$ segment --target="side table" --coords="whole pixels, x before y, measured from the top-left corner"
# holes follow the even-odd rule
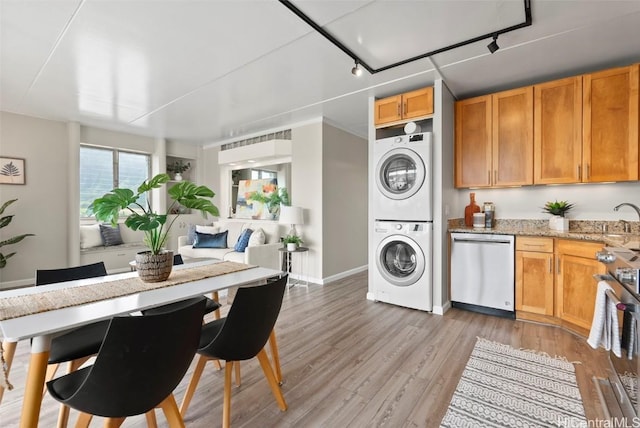
[[[308,285],[308,278],[303,281],[301,279],[304,275],[304,271],[306,270],[305,266],[301,263],[300,273],[295,281],[291,278],[292,268],[292,261],[294,253],[307,253],[310,249],[307,247],[298,247],[293,251],[289,251],[286,247],[282,247],[277,250],[282,254],[282,270],[288,274],[288,284],[290,288],[296,285]],[[304,254],[306,262],[308,254]]]

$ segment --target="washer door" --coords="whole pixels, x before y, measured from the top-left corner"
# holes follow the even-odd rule
[[[398,148],[389,151],[381,158],[376,167],[376,183],[380,192],[388,198],[396,200],[406,199],[414,195],[421,187],[424,183],[426,173],[424,163],[418,154],[412,150],[405,148]]]
[[[378,246],[376,262],[379,273],[390,283],[397,286],[410,286],[416,283],[424,273],[425,269],[425,257],[423,251],[415,241],[408,237],[403,235],[391,235],[382,240]]]

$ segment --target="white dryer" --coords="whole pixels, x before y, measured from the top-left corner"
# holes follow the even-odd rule
[[[432,311],[432,240],[433,226],[431,222],[375,221],[374,237],[373,242],[375,266],[370,267],[373,269],[372,280],[375,300],[424,311]]]
[[[374,141],[373,154],[373,178],[374,182],[372,216],[376,220],[432,221],[432,143],[433,139],[431,131],[416,134],[397,136]]]

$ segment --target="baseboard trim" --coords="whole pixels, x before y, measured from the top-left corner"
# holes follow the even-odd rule
[[[451,310],[451,302],[447,301],[444,305],[440,306],[433,306],[433,308],[432,313],[438,315],[444,315],[450,308]]]
[[[347,277],[352,275],[366,271],[368,269],[368,265],[365,265],[358,267],[327,277],[320,279],[315,280],[310,278],[310,282],[318,283],[324,285]]]
[[[22,280],[18,280],[3,282],[0,283],[0,290],[6,290],[20,288],[27,286],[33,286],[34,284],[34,280],[32,279],[20,279]]]

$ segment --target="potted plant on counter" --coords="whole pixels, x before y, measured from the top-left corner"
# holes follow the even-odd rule
[[[288,235],[283,239],[283,243],[287,246],[287,251],[291,252],[296,251],[299,246],[303,243],[303,241],[299,236],[295,235]]]
[[[547,202],[543,208],[543,212],[551,214],[552,216],[549,221],[549,227],[551,230],[562,231],[569,231],[569,220],[565,217],[568,212],[574,207],[574,204],[569,203],[566,201],[557,201],[552,202]]]
[[[170,181],[170,177],[166,174],[159,174],[149,180],[144,181],[135,192],[131,189],[117,188],[101,197],[94,200],[90,207],[97,220],[111,223],[115,227],[122,211],[130,212],[124,223],[130,229],[143,231],[145,236],[144,243],[150,250],[136,254],[136,268],[141,279],[146,282],[158,282],[166,280],[170,275],[173,262],[173,253],[164,249],[164,245],[169,233],[179,214],[168,221],[168,215],[179,205],[201,212],[203,216],[210,214],[214,216],[219,216],[218,208],[209,200],[215,196],[214,192],[205,186],[198,186],[189,181],[183,181],[175,185],[168,190],[168,194],[173,201],[168,207],[164,214],[154,212],[149,203],[149,195],[152,190],[160,187]],[[137,202],[144,194],[146,198],[146,204]]]

